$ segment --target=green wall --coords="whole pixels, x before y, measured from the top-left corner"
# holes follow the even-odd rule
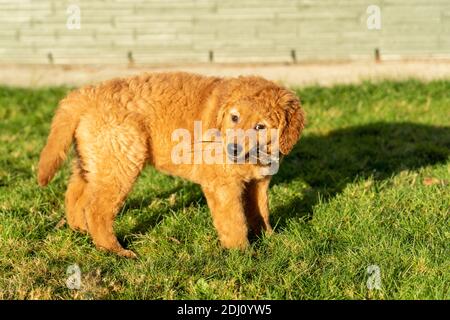
[[[138,64],[193,62],[209,62],[211,57],[214,62],[289,62],[293,60],[293,51],[297,61],[356,59],[373,59],[375,48],[379,48],[383,59],[443,57],[450,57],[450,0],[340,0],[336,1],[326,0],[170,0],[166,1],[120,0],[111,1],[91,0],[68,1],[54,0],[0,0],[0,63],[93,63],[111,63],[126,64],[131,60]],[[366,11],[369,5],[378,5],[381,10],[381,30],[371,30],[367,28],[368,15]],[[66,26],[69,16],[67,9],[70,4],[77,4],[81,11],[81,29],[69,30]]]

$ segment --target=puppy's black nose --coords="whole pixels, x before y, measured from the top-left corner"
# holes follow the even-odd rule
[[[230,155],[237,156],[241,153],[243,148],[242,147],[241,145],[233,143],[229,143],[227,146],[227,150]]]

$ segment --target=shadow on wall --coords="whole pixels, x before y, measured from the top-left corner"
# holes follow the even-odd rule
[[[313,207],[321,197],[325,202],[342,191],[348,183],[353,182],[355,178],[367,178],[372,177],[376,180],[383,180],[403,170],[414,170],[422,167],[447,161],[450,154],[450,127],[438,127],[412,123],[385,123],[381,122],[335,130],[325,135],[309,135],[302,138],[288,157],[286,157],[280,167],[280,171],[272,178],[272,185],[287,183],[296,180],[305,181],[310,187],[303,196],[271,209],[272,226],[277,222],[277,228],[283,228],[289,220],[301,218],[310,219],[312,215]],[[155,197],[164,198],[183,189],[184,197],[169,207],[174,210],[196,203],[207,206],[199,186],[189,184],[188,186],[178,186]],[[164,214],[158,214],[142,217],[135,227],[131,233],[144,233],[153,227],[163,219]],[[153,199],[130,199],[125,206],[124,211],[148,205]]]
[[[278,227],[284,227],[289,219],[298,218],[312,219],[312,208],[321,197],[325,202],[341,192],[347,184],[353,182],[356,177],[365,179],[371,177],[376,180],[383,180],[403,170],[413,170],[430,165],[446,162],[450,154],[450,127],[440,127],[411,123],[386,123],[380,122],[335,130],[326,135],[309,135],[302,138],[289,156],[285,158],[278,173],[272,180],[272,185],[287,183],[296,179],[305,181],[310,187],[302,197],[272,209],[272,220],[278,220]]]

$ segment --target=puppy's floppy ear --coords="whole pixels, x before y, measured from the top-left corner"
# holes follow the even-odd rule
[[[304,127],[305,121],[305,116],[304,112],[301,107],[299,99],[295,94],[290,92],[288,95],[288,98],[284,108],[284,119],[285,121],[284,126],[281,131],[281,135],[279,139],[279,147],[282,154],[287,155],[292,149],[298,140]]]

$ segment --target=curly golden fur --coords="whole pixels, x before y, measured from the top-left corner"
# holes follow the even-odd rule
[[[172,132],[182,127],[193,133],[195,121],[201,121],[203,129],[216,128],[222,132],[230,128],[250,129],[262,121],[270,127],[280,131],[279,148],[282,154],[287,154],[298,140],[304,125],[304,115],[297,96],[292,92],[260,77],[218,78],[185,73],[159,73],[112,80],[96,86],[89,86],[74,91],[61,101],[53,120],[47,143],[41,154],[38,173],[38,181],[41,186],[47,185],[63,162],[70,146],[74,142],[76,157],[65,200],[67,221],[72,229],[89,233],[97,247],[128,257],[135,257],[134,252],[125,249],[119,244],[113,229],[114,219],[140,172],[147,163],[164,172],[181,177],[200,184],[205,195],[222,245],[227,248],[245,248],[248,244],[249,229],[258,234],[264,231],[271,232],[267,199],[270,176],[261,175],[261,163],[229,164],[173,163],[171,153],[176,142],[172,141]],[[241,120],[237,124],[230,119],[230,112],[239,112]]]

